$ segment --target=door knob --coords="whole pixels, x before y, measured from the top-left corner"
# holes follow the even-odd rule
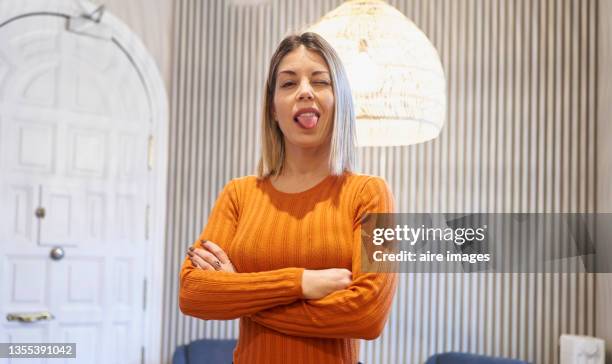
[[[55,260],[61,260],[65,255],[65,251],[60,247],[54,247],[50,252],[50,257]]]
[[[48,312],[44,311],[44,312],[19,313],[10,313],[6,315],[7,321],[17,321],[26,323],[30,323],[40,321],[44,321],[51,320],[54,318],[52,314]]]
[[[44,207],[38,207],[35,211],[35,215],[36,217],[41,219],[45,217],[46,212]]]

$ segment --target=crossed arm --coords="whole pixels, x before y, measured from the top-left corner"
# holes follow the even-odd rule
[[[372,339],[379,336],[385,324],[396,286],[396,276],[391,274],[360,273],[360,254],[359,243],[354,248],[352,272],[340,269],[308,270],[301,268],[288,268],[271,271],[252,273],[237,273],[222,248],[210,241],[215,234],[207,228],[189,253],[182,267],[179,301],[182,312],[203,319],[233,319],[246,316],[264,326],[289,335],[315,337]],[[221,199],[232,193],[231,186],[225,188],[210,217],[218,218],[222,215],[232,215],[232,205]],[[387,185],[375,184],[371,193],[385,195],[388,191],[379,191]],[[354,242],[360,242],[360,228],[355,228],[354,233]],[[375,206],[363,206],[364,210],[376,211]],[[367,198],[370,204],[381,203],[377,199]],[[386,205],[382,209],[388,210],[390,206]]]

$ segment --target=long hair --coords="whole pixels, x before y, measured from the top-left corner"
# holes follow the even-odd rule
[[[355,114],[349,82],[343,65],[339,57],[331,45],[320,36],[314,33],[307,32],[300,35],[290,35],[283,39],[271,58],[264,93],[264,98],[261,125],[261,157],[257,169],[257,176],[261,178],[278,175],[282,172],[285,155],[285,148],[283,134],[273,117],[273,102],[275,94],[278,68],[283,58],[289,53],[302,46],[319,54],[325,61],[329,68],[334,96],[334,113],[331,139],[329,163],[331,175],[341,175],[344,171],[353,171],[356,161],[355,144]]]

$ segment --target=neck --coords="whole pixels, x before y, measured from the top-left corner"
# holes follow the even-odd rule
[[[328,142],[323,145],[315,148],[299,148],[286,143],[285,153],[285,157],[282,175],[290,177],[313,177],[326,176],[330,174],[329,164],[330,146]]]

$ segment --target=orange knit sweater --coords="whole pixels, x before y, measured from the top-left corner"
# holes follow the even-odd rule
[[[312,188],[298,193],[286,193],[276,190],[267,178],[260,180],[252,175],[232,180],[224,188],[215,204],[205,228],[195,245],[199,248],[199,239],[210,240],[223,248],[239,273],[208,271],[193,268],[188,258],[183,264],[180,276],[179,304],[183,313],[205,320],[223,320],[240,318],[240,330],[238,343],[234,353],[234,364],[267,364],[358,363],[359,339],[373,339],[379,336],[385,324],[396,287],[396,276],[391,274],[360,273],[360,220],[366,212],[393,212],[393,198],[384,180],[377,177],[346,173],[342,176],[329,176]],[[347,268],[353,272],[353,282],[349,287],[317,300],[305,300],[302,295],[301,282],[303,269]]]

